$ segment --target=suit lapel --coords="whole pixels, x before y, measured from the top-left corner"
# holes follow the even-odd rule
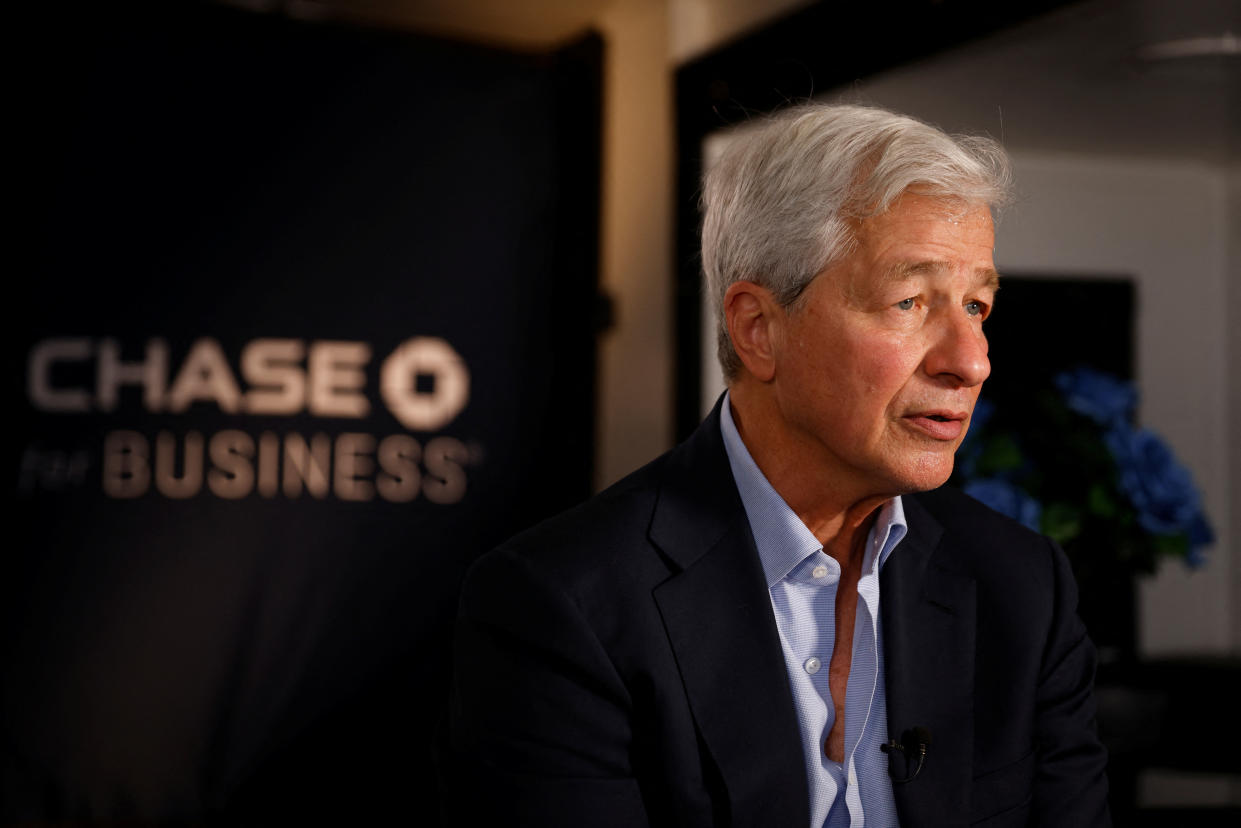
[[[719,405],[689,441],[671,456],[651,527],[651,539],[679,571],[655,589],[654,594],[702,740],[718,766],[728,791],[734,824],[803,825],[809,820],[807,783],[798,726],[779,639],[762,570],[743,507],[732,479],[719,428]]]
[[[889,736],[899,740],[906,729],[925,726],[933,736],[922,771],[914,781],[892,785],[902,826],[952,826],[968,824],[973,745],[973,699],[975,639],[975,584],[972,578],[949,571],[944,565],[950,554],[941,526],[913,495],[904,499],[909,532],[885,564],[881,575],[881,601]],[[905,769],[898,756],[892,763],[895,779],[902,779]]]

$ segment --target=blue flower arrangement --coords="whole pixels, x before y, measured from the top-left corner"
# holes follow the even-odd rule
[[[1080,580],[1115,572],[1153,573],[1161,556],[1179,557],[1191,568],[1204,564],[1204,550],[1214,539],[1191,475],[1162,440],[1150,430],[1132,426],[1138,396],[1132,383],[1084,366],[1055,376],[1050,387],[1033,390],[1021,406],[998,407],[980,398],[968,436],[958,452],[953,481],[969,495],[1062,544]]]

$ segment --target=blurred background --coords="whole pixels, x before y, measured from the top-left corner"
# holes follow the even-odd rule
[[[1000,439],[1039,384],[1080,366],[1102,371],[1137,394],[1095,444],[1128,428],[1150,462],[1080,470],[1091,511],[1067,512],[1047,491],[1077,491],[1037,463],[1046,450],[980,448],[968,465],[1041,508],[1034,520],[1065,543],[1082,583],[1083,612],[1100,647],[1100,726],[1110,749],[1117,824],[1210,824],[1241,816],[1241,559],[1234,554],[1241,521],[1241,135],[1241,5],[1233,0],[1096,0],[998,3],[906,0],[859,5],[799,0],[206,0],[182,3],[51,3],[18,15],[14,109],[11,397],[16,426],[8,448],[13,530],[4,558],[0,652],[0,806],[5,824],[281,821],[386,818],[438,825],[435,760],[447,690],[447,652],[456,587],[470,560],[508,535],[603,488],[688,435],[719,388],[696,263],[697,183],[714,153],[752,117],[809,97],[889,106],[954,131],[991,134],[1013,153],[1019,196],[997,227],[997,265],[1008,281],[990,325],[994,374],[987,390]],[[1048,446],[1090,431],[1087,420],[1059,420]],[[1151,500],[1203,521],[1153,524]],[[1125,487],[1145,475],[1145,502]]]

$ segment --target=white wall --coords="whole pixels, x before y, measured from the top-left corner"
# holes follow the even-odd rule
[[[1137,284],[1136,376],[1143,395],[1138,419],[1162,435],[1193,474],[1218,537],[1204,568],[1192,572],[1176,561],[1166,561],[1157,576],[1142,583],[1140,593],[1139,649],[1146,655],[1238,652],[1241,646],[1233,616],[1236,601],[1230,539],[1234,514],[1229,495],[1229,456],[1234,453],[1228,410],[1230,386],[1236,382],[1228,370],[1229,347],[1236,349],[1236,325],[1228,324],[1241,298],[1229,275],[1230,245],[1236,244],[1230,216],[1227,180],[1222,169],[1200,164],[1014,153],[1014,160],[1021,199],[1005,216],[997,232],[998,269],[1059,275],[1131,275]],[[1063,318],[1049,320],[1049,326],[1090,325],[1091,308],[1065,308]]]

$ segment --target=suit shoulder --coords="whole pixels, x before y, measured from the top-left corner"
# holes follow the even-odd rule
[[[1048,580],[1053,559],[1060,552],[1051,540],[985,505],[957,489],[948,486],[910,496],[916,509],[924,509],[944,530],[944,547],[951,550],[958,562],[977,574],[989,573],[1004,578],[1033,578],[1037,581]]]
[[[653,556],[643,554],[650,546],[647,536],[667,454],[641,468],[594,496],[519,533],[479,558],[472,567],[467,580],[493,577],[501,571],[512,574],[514,566],[525,576],[543,580],[569,594],[591,592],[593,584],[611,583],[615,588],[618,580],[629,580],[643,572],[642,560]]]
[[[1011,518],[996,511],[956,488],[944,486],[937,489],[908,496],[939,522],[946,531],[988,541],[1001,538],[1009,542],[1047,545],[1048,539]]]
[[[631,538],[635,532],[645,534],[649,524],[666,455],[660,457],[574,507],[546,519],[512,537],[500,547],[538,554],[537,550],[552,550],[584,546],[594,546],[609,537]]]

